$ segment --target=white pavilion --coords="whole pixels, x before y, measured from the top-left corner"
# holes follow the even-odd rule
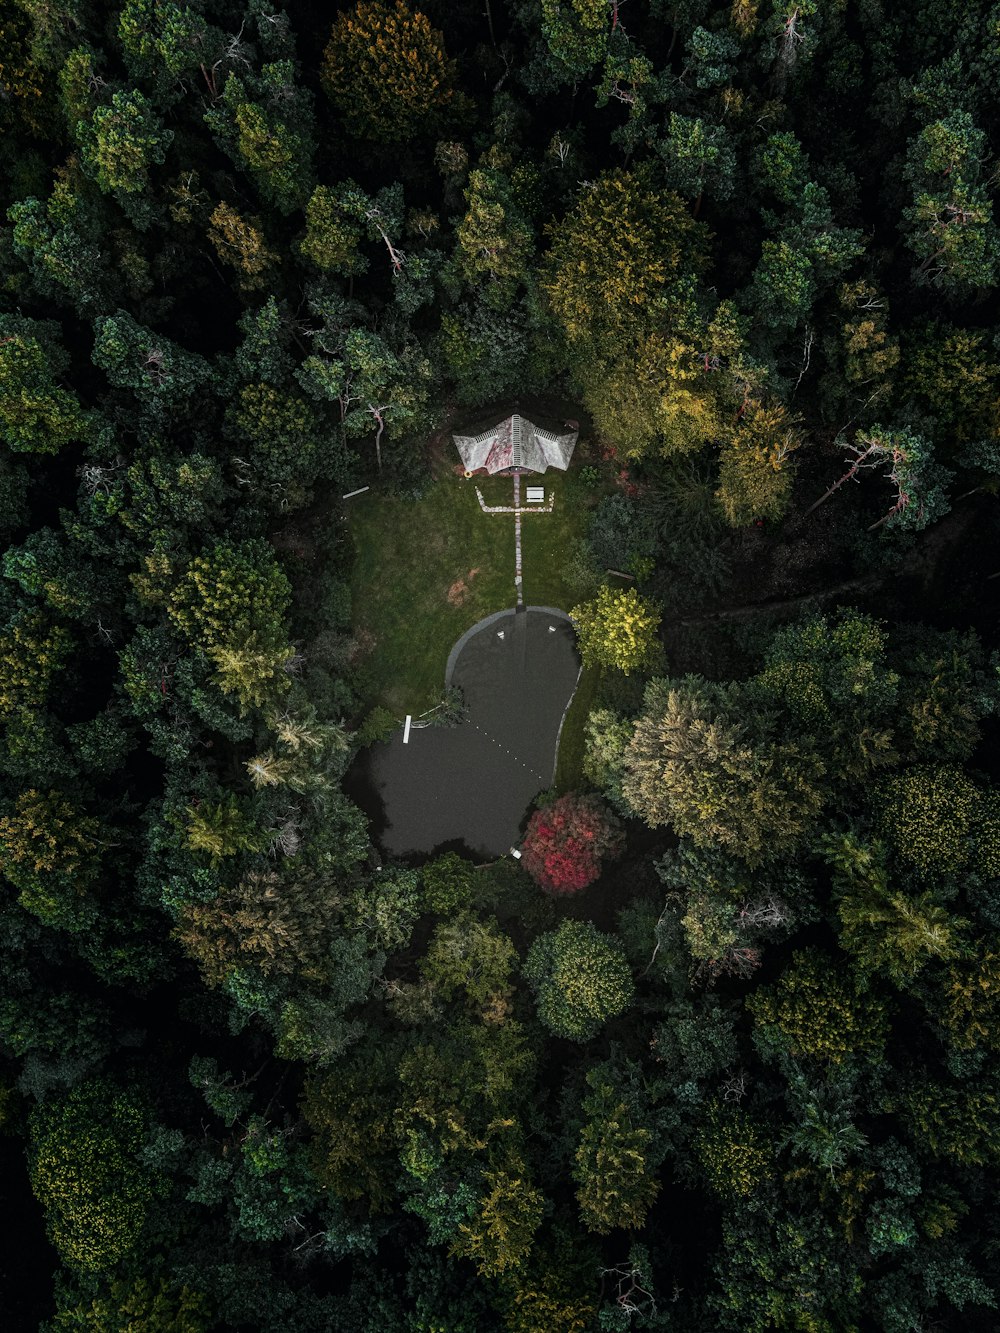
[[[472,473],[483,470],[490,474],[509,474],[517,472],[543,473],[550,467],[566,471],[580,432],[556,433],[537,426],[519,414],[515,414],[476,436],[454,435],[454,440],[467,472]]]

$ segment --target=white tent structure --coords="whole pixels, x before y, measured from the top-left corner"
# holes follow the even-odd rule
[[[578,431],[561,434],[546,430],[516,414],[476,436],[453,436],[466,470],[471,473],[484,468],[488,473],[534,472],[543,473],[550,467],[566,471],[578,438]]]

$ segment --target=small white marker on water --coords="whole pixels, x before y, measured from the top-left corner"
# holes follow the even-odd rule
[[[406,715],[404,729],[403,743],[407,744],[409,740],[410,729],[411,727],[412,715]]]

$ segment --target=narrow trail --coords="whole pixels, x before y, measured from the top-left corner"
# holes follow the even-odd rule
[[[680,625],[696,625],[728,620],[744,620],[759,615],[786,610],[831,598],[846,593],[875,587],[886,581],[888,575],[877,575],[845,581],[832,587],[786,599],[761,602],[741,607],[725,608],[704,615],[691,617],[679,617],[674,623]]]

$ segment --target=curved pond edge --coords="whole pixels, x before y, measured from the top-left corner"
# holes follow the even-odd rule
[[[540,612],[557,618],[572,624],[571,616],[559,609],[545,606],[526,606],[522,608],[512,607],[491,614],[478,621],[462,634],[452,647],[447,660],[445,674],[445,689],[450,687],[455,666],[459,655],[469,640],[482,629],[508,616],[530,612]]]
[[[550,784],[551,788],[555,786],[558,765],[559,749],[563,727],[569,710],[578,688],[584,665],[580,664],[574,684],[573,690],[564,708],[557,733],[554,750],[553,766]]]
[[[462,634],[453,646],[447,660],[445,674],[445,689],[450,688],[455,666],[462,651],[469,640],[481,630],[498,621],[512,615],[534,612],[545,614],[564,621],[572,626],[572,619],[566,612],[554,607],[530,605],[529,606],[508,608],[491,614],[478,621]],[[573,688],[564,708],[557,733],[554,750],[553,764],[550,786],[555,784],[561,735],[568,711],[576,694],[583,668],[581,663]]]

